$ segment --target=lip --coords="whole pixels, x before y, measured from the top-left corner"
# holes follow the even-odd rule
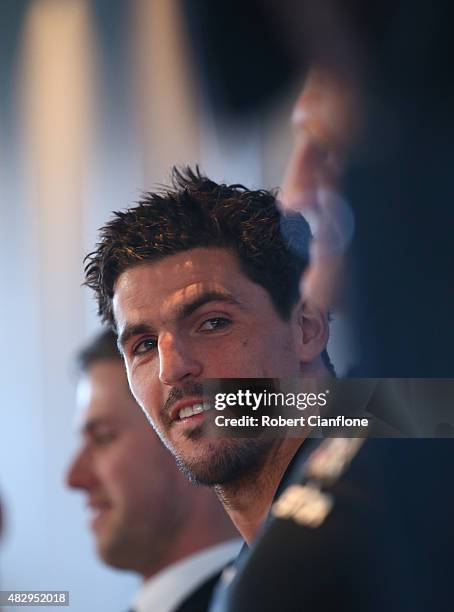
[[[184,408],[197,404],[203,404],[203,398],[197,397],[190,397],[192,398],[187,398],[177,401],[172,408],[170,412],[170,418],[172,422],[176,421],[180,421],[179,416],[179,412]],[[193,417],[198,416],[197,414]],[[194,418],[192,417],[186,417],[189,418]]]
[[[96,513],[101,513],[109,509],[112,506],[106,501],[94,501],[90,500],[89,502],[88,500],[87,506],[91,512]]]
[[[110,505],[109,501],[106,499],[99,498],[93,497],[89,497],[86,501],[86,506],[91,509],[101,509],[106,507]]]
[[[104,510],[100,509],[94,513],[90,519],[90,523],[89,525],[91,530],[96,531],[96,530],[101,524],[108,510],[104,508]]]
[[[90,510],[92,514],[90,520],[90,529],[96,529],[96,528],[102,520],[105,514],[109,511],[111,506],[106,502],[89,502],[87,505]]]

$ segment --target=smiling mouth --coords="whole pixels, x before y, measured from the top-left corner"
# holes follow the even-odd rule
[[[181,409],[178,413],[178,420],[182,420],[207,411],[211,410],[212,406],[209,404],[197,403],[190,406],[187,406]]]
[[[100,506],[92,509],[90,520],[90,526],[92,530],[96,530],[102,523],[106,515],[109,511],[109,507],[105,506]]]

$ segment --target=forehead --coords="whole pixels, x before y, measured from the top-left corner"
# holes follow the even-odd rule
[[[248,279],[241,270],[237,256],[226,249],[208,248],[198,248],[169,256],[154,262],[148,262],[128,269],[119,276],[115,285],[113,303],[114,314],[119,330],[126,323],[136,319],[140,320],[143,313],[153,309],[157,314],[170,311],[179,304],[196,299],[202,292],[211,291],[233,296],[245,306],[253,299],[267,296],[265,290]]]

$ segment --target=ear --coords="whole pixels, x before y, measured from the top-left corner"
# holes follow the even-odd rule
[[[293,323],[295,326],[295,336],[297,340],[297,349],[302,368],[307,369],[308,366],[318,366],[321,354],[326,347],[329,337],[329,332],[328,317],[327,313],[321,310],[307,300],[303,302],[299,301],[295,307],[293,313]]]

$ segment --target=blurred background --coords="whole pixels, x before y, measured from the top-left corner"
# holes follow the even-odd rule
[[[82,260],[96,242],[97,230],[113,211],[132,205],[142,190],[166,181],[172,164],[198,163],[210,177],[253,187],[277,187],[291,146],[290,114],[302,77],[296,54],[282,33],[272,3],[215,2],[168,0],[5,0],[0,7],[0,331],[3,346],[0,355],[1,442],[0,447],[0,495],[4,506],[5,528],[0,550],[0,584],[3,589],[42,590],[70,590],[71,610],[126,610],[137,581],[134,576],[108,569],[96,559],[81,495],[66,490],[62,479],[76,444],[72,424],[75,401],[74,352],[99,328],[93,300],[82,284]]]
[[[278,187],[292,147],[290,113],[313,57],[361,86],[367,127],[344,180],[348,202],[354,211],[356,228],[351,249],[355,279],[355,332],[360,341],[362,367],[351,367],[357,353],[340,312],[335,311],[329,350],[338,372],[367,376],[452,376],[454,265],[452,230],[454,223],[452,164],[454,85],[452,77],[452,35],[449,2],[441,0],[428,7],[424,1],[298,0],[5,0],[0,7],[0,337],[3,345],[0,354],[0,496],[4,505],[5,527],[0,547],[0,584],[3,589],[70,590],[73,611],[127,609],[137,579],[108,569],[96,560],[81,496],[64,489],[64,474],[77,442],[72,426],[76,384],[73,360],[75,351],[98,329],[95,305],[83,282],[83,259],[96,242],[97,231],[114,211],[132,205],[142,191],[166,182],[171,165],[196,162],[213,179],[259,187]]]

